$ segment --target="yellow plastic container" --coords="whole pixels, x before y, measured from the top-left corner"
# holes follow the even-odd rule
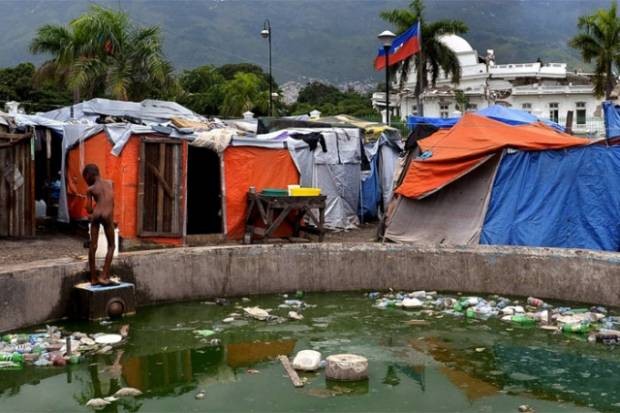
[[[299,188],[290,188],[290,192],[291,196],[317,196],[321,195],[321,189],[319,188],[307,187],[301,187]]]

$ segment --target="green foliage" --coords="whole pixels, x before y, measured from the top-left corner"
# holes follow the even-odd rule
[[[158,26],[138,27],[133,25],[125,13],[94,5],[88,11],[70,22],[68,26],[48,25],[41,26],[31,43],[30,48],[33,53],[51,53],[52,58],[43,64],[39,71],[41,77],[56,80],[84,98],[104,95],[123,100],[141,100],[147,97],[161,97],[175,95],[178,89],[174,79],[172,65],[163,57],[161,36]]]
[[[247,63],[234,63],[230,64],[225,64],[217,68],[217,71],[227,80],[232,80],[237,73],[252,73],[258,76],[258,77],[263,84],[268,87],[270,78],[268,73],[267,73],[259,66],[255,64]],[[273,85],[273,89],[277,90],[278,87],[274,79]]]
[[[14,67],[0,69],[0,102],[4,103],[11,100],[21,102],[25,110],[30,112],[35,111],[45,111],[57,108],[71,103],[71,97],[67,92],[51,82],[35,81],[36,69],[32,63],[22,63]]]
[[[249,110],[260,116],[268,114],[269,93],[268,74],[264,73],[260,66],[244,64],[229,64],[219,67],[208,65],[184,71],[179,78],[179,83],[182,90],[176,100],[181,104],[200,114],[209,115],[239,116],[244,112]],[[283,106],[276,100],[274,104],[274,114],[283,114]]]
[[[223,88],[225,79],[218,69],[210,65],[206,65],[190,70],[185,70],[178,80],[183,92],[177,99],[179,103],[198,113],[205,115],[212,115],[219,114],[219,109],[224,98]]]
[[[342,92],[337,87],[316,81],[308,84],[300,91],[297,100],[298,103],[306,103],[317,106],[323,105],[327,103],[333,103],[341,98]]]
[[[593,62],[595,75],[593,80],[597,97],[605,96],[608,100],[617,80],[612,72],[620,68],[620,20],[617,14],[617,4],[614,0],[609,9],[601,9],[590,15],[581,16],[578,21],[579,33],[569,41],[570,46],[580,51],[583,60],[588,64]]]
[[[422,0],[413,0],[407,8],[380,12],[380,16],[385,20],[395,25],[399,34],[405,31],[419,20],[421,27],[421,52],[393,66],[391,70],[401,74],[400,81],[402,86],[407,81],[407,77],[411,63],[415,61],[416,73],[421,73],[421,82],[416,81],[415,95],[419,96],[428,86],[428,78],[431,77],[431,83],[433,87],[442,71],[451,78],[452,83],[459,84],[461,73],[460,63],[455,53],[438,40],[439,36],[447,34],[462,34],[468,31],[467,25],[459,20],[440,20],[429,23],[424,20],[424,5]]]
[[[352,90],[343,92],[334,86],[315,81],[306,85],[300,92],[296,103],[291,108],[292,114],[306,114],[315,109],[320,111],[323,116],[329,116],[341,114],[346,114],[354,116],[364,116],[373,112],[370,96],[360,94]]]
[[[469,103],[469,98],[465,95],[464,91],[460,89],[456,89],[454,92],[455,94],[456,108],[463,113],[466,111]]]
[[[269,101],[268,90],[265,90],[259,76],[253,73],[249,73],[237,72],[232,79],[226,82],[223,87],[224,98],[222,104],[221,113],[226,116],[236,117],[247,111],[251,111],[258,115],[265,115],[268,111]]]

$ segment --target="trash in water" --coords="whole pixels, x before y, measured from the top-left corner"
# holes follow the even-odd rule
[[[109,352],[113,349],[113,345],[121,345],[129,332],[126,326],[121,327],[121,333],[125,332],[126,335],[100,333],[89,335],[79,332],[67,333],[54,326],[48,326],[44,331],[30,334],[5,334],[0,342],[0,368],[5,369],[11,368],[16,369],[20,368],[24,365],[32,365],[36,367],[63,366],[67,364],[77,364],[82,360],[84,355]]]
[[[197,400],[201,400],[205,398],[206,397],[206,393],[204,391],[200,391],[195,395],[195,399]]]
[[[120,389],[113,395],[116,397],[136,397],[142,395],[142,391],[139,390],[134,388],[129,387],[125,387]]]
[[[293,320],[303,320],[304,316],[294,311],[290,311],[288,314],[288,317]]]
[[[204,337],[208,337],[211,336],[215,334],[215,331],[207,329],[203,329],[205,330],[196,330],[195,329],[194,334]]]
[[[118,334],[104,334],[106,335],[101,335],[96,337],[95,339],[95,343],[100,344],[108,345],[111,344],[116,344],[122,341],[122,336]]]
[[[313,350],[300,350],[295,356],[293,360],[292,365],[295,370],[310,371],[315,371],[319,369],[321,362],[321,353],[317,351]]]
[[[222,306],[226,306],[230,304],[230,302],[228,299],[224,298],[216,298],[215,300],[215,304]]]
[[[243,309],[246,315],[250,316],[252,318],[262,321],[269,319],[270,315],[266,310],[262,309],[259,307],[245,307]]]
[[[112,403],[101,398],[96,398],[89,400],[86,404],[87,407],[90,407],[96,410],[102,409],[107,406],[111,404]]]
[[[455,296],[445,295],[439,295],[435,292],[415,291],[409,293],[390,291],[386,293],[372,292],[367,294],[368,298],[375,301],[375,307],[383,310],[396,309],[407,309],[429,317],[440,318],[446,315],[474,320],[484,320],[495,318],[525,328],[533,327],[539,325],[541,329],[556,333],[561,332],[568,334],[589,334],[588,341],[594,343],[603,343],[609,345],[620,344],[620,316],[610,315],[605,307],[595,306],[589,308],[554,307],[540,298],[528,297],[525,302],[495,295],[491,296],[487,299],[476,296],[466,296],[459,294]],[[424,319],[415,319],[404,322],[410,325],[424,325],[430,322]],[[506,331],[513,331],[511,327]]]

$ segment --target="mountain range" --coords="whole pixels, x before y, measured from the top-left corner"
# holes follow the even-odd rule
[[[209,64],[217,65],[234,62],[252,62],[267,68],[267,41],[259,36],[265,20],[269,18],[272,28],[273,74],[278,82],[318,79],[337,84],[354,81],[376,82],[382,75],[373,71],[372,63],[378,47],[376,36],[381,30],[393,28],[378,16],[382,10],[406,7],[409,0],[146,0],[98,1],[102,5],[127,12],[138,25],[160,25],[164,37],[166,54],[178,70]],[[464,20],[470,31],[464,36],[481,55],[487,49],[494,49],[498,63],[533,61],[540,57],[544,61],[565,62],[574,68],[584,68],[578,53],[566,44],[576,32],[578,17],[610,4],[608,0],[426,0],[426,20],[447,18]],[[28,46],[38,27],[48,23],[65,24],[88,8],[92,2],[76,0],[3,0],[0,16],[0,66],[11,66],[24,61],[41,62],[46,56],[34,56],[29,53]]]

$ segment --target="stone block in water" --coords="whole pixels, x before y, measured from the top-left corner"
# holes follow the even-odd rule
[[[74,286],[72,299],[74,318],[92,320],[98,320],[114,316],[128,315],[135,314],[136,309],[135,290],[134,284],[122,282],[118,284],[105,286],[99,285],[92,285],[89,283],[82,283]]]
[[[364,380],[368,378],[368,360],[364,357],[352,354],[339,354],[326,357],[326,366],[325,375],[327,379],[341,381],[353,381]]]

